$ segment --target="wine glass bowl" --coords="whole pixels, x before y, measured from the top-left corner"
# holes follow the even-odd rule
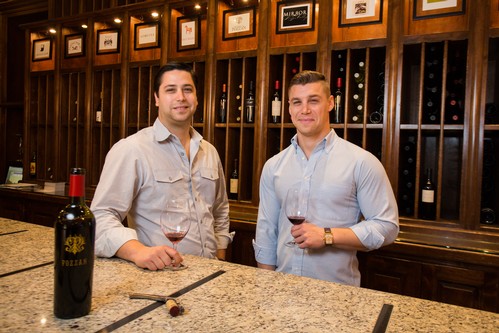
[[[288,219],[293,225],[298,225],[302,223],[306,220],[307,206],[307,198],[305,192],[300,188],[292,188],[288,190],[287,195],[285,201],[285,212]],[[293,241],[289,242],[285,244],[289,246],[294,246],[296,243]]]
[[[185,237],[189,230],[191,222],[191,210],[190,201],[187,199],[169,199],[166,204],[165,208],[160,217],[160,223],[161,229],[165,236],[172,244],[173,249],[177,250],[178,243]]]

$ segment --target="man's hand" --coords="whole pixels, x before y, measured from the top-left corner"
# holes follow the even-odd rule
[[[298,225],[294,225],[291,229],[291,234],[295,239],[296,244],[302,249],[307,248],[319,248],[324,247],[324,228],[319,227],[311,223],[305,222]]]
[[[166,245],[160,246],[148,247],[136,240],[132,240],[127,242],[117,251],[116,255],[120,258],[134,262],[138,267],[153,270],[160,270],[168,266],[178,267],[183,260],[179,253],[172,248]]]

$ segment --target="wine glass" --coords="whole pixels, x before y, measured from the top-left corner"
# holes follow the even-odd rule
[[[304,222],[306,218],[307,208],[307,198],[305,192],[300,188],[290,188],[287,193],[285,201],[285,212],[287,217],[292,224],[298,225]],[[285,244],[288,246],[293,246],[297,245],[295,241],[291,241]]]
[[[189,230],[191,222],[190,200],[177,198],[178,199],[168,199],[165,208],[160,217],[160,223],[161,229],[165,236],[169,239],[172,244],[174,249],[177,250],[177,245],[185,236]],[[171,268],[174,269],[182,269],[188,267],[182,264],[180,266]]]

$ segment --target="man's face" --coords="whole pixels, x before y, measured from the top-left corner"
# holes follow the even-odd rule
[[[334,100],[330,93],[325,91],[324,85],[320,82],[316,82],[303,85],[295,85],[290,88],[289,93],[289,112],[293,123],[299,134],[309,137],[322,137],[330,131],[329,118],[329,112],[334,108]]]
[[[159,88],[158,94],[155,93],[155,105],[159,108],[158,115],[160,121],[166,126],[171,125],[175,126],[190,125],[192,116],[196,110],[198,104],[195,85],[190,74],[186,71],[177,70],[173,70],[164,73],[162,76],[162,82]]]

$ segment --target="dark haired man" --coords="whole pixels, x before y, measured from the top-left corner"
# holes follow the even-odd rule
[[[188,64],[172,62],[161,67],[154,80],[154,90],[155,104],[158,108],[158,117],[152,126],[144,129],[116,143],[109,152],[92,202],[91,208],[96,218],[96,255],[104,257],[116,256],[133,262],[139,267],[153,270],[162,269],[168,266],[179,266],[183,260],[179,252],[212,258],[225,259],[225,251],[231,239],[229,233],[229,207],[221,161],[215,147],[203,139],[191,125],[191,119],[198,105],[196,90],[196,74]],[[186,236],[178,245],[178,252],[174,250],[159,227],[160,216],[168,198],[185,196],[191,199],[193,214],[196,218]],[[122,222],[127,216],[128,227],[123,226]]]

